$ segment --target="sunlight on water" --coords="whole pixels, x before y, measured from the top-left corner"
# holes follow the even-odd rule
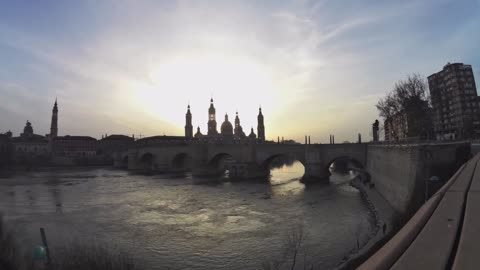
[[[24,173],[0,181],[0,212],[4,212],[9,223],[18,235],[18,239],[27,249],[38,244],[38,227],[45,227],[53,253],[64,243],[70,241],[90,241],[94,238],[120,248],[132,254],[137,261],[147,269],[260,269],[263,262],[282,258],[289,234],[295,226],[302,223],[308,235],[309,258],[317,269],[329,269],[338,264],[352,249],[358,234],[362,244],[367,241],[375,226],[373,215],[356,190],[350,187],[345,179],[332,177],[330,184],[306,186],[298,181],[303,175],[304,169],[302,163],[296,162],[290,165],[271,170],[270,181],[236,181],[209,179],[196,179],[189,176],[154,175],[132,175],[122,171],[100,169],[70,170]]]

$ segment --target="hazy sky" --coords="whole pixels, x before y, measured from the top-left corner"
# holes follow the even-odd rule
[[[214,97],[219,127],[227,112],[232,122],[237,109],[245,131],[256,126],[256,117],[260,103],[264,112],[267,138],[273,139],[282,136],[302,141],[305,134],[311,135],[313,142],[328,142],[329,134],[335,134],[337,142],[356,139],[358,131],[367,139],[371,138],[371,124],[378,114],[374,105],[397,81],[414,72],[426,75],[439,71],[448,61],[472,64],[478,84],[480,76],[480,0],[350,1],[331,0],[317,1],[92,1],[18,1],[0,1],[0,133],[11,129],[17,136],[30,119],[37,134],[48,134],[53,101],[59,97],[59,135],[90,135],[98,138],[103,134],[183,135],[185,112],[189,101],[192,108],[194,126],[206,133],[207,113],[210,96]]]

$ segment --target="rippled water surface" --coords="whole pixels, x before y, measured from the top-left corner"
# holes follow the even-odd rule
[[[0,211],[4,213],[9,225],[13,225],[22,245],[27,248],[40,243],[39,228],[44,226],[51,245],[57,246],[70,241],[91,241],[104,242],[130,253],[138,263],[149,269],[261,269],[263,263],[285,258],[288,235],[302,227],[305,235],[304,249],[308,262],[313,263],[317,269],[329,269],[336,265],[357,248],[357,238],[360,245],[365,243],[374,230],[374,218],[358,192],[347,184],[347,177],[331,177],[330,185],[303,185],[297,180],[303,173],[303,165],[295,162],[293,166],[272,170],[272,179],[261,181],[231,181],[223,179],[195,179],[190,176],[156,175],[151,176],[133,175],[123,171],[106,169],[75,169],[20,173],[10,178],[0,179]]]

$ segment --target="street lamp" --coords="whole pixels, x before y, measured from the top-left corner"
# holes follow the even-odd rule
[[[429,179],[425,179],[425,203],[429,198],[429,183],[435,183],[440,181],[439,177],[435,176],[431,176]]]

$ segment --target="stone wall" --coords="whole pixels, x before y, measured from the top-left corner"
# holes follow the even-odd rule
[[[375,187],[394,208],[395,210],[404,215],[408,216],[416,211],[424,201],[426,181],[433,175],[438,176],[442,183],[446,182],[449,178],[470,156],[470,144],[466,143],[453,143],[451,144],[423,145],[369,145],[367,152],[367,170]]]

